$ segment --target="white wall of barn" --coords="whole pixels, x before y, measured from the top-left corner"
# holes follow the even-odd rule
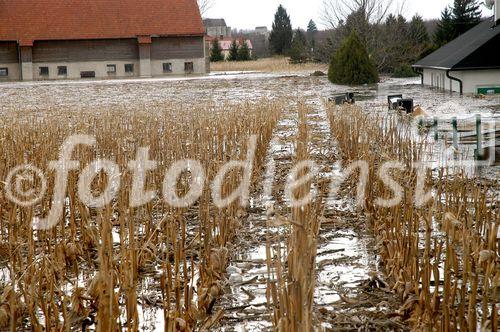
[[[477,93],[477,89],[480,87],[500,86],[500,70],[479,70],[475,71],[454,71],[450,72],[450,76],[460,79],[463,83],[463,94],[473,94]],[[448,91],[460,92],[460,87],[459,82],[450,79],[446,77],[446,70],[428,69],[424,69],[424,85],[430,86],[439,90]]]
[[[52,63],[23,63],[23,74],[25,80],[48,80],[77,79],[81,79],[81,72],[87,71],[91,71],[95,72],[95,78],[102,79],[108,79],[134,77],[140,77],[140,61],[112,61],[62,62]],[[172,75],[182,75],[186,74],[184,70],[184,62],[193,62],[193,74],[206,74],[206,63],[204,58],[195,58],[193,59],[177,59],[151,60],[151,76],[158,77]],[[0,81],[18,81],[20,78],[20,67],[18,63],[10,63],[6,64],[0,64],[0,68],[8,68],[8,77],[0,77]],[[172,73],[163,73],[163,63],[172,63]],[[125,64],[134,64],[134,73],[129,73],[125,72]],[[67,67],[67,75],[58,75],[58,66],[63,66]],[[48,67],[49,71],[49,76],[44,76],[40,75],[40,67]],[[116,73],[108,73],[107,66],[112,64],[116,66]]]
[[[33,80],[39,80],[76,79],[80,79],[80,73],[86,71],[95,71],[95,78],[104,79],[108,79],[134,77],[140,77],[140,73],[141,65],[140,61],[112,61],[98,61],[55,63],[33,63]],[[176,59],[154,60],[150,60],[150,69],[147,76],[157,77],[171,75],[185,75],[184,66],[184,62],[193,62],[194,68],[193,74],[205,74],[205,58],[197,58],[195,59]],[[172,73],[163,73],[163,63],[172,63]],[[67,76],[62,76],[58,75],[58,66],[67,66]],[[40,76],[40,67],[49,67],[49,76]],[[125,64],[134,64],[134,73],[128,73],[125,72]],[[107,68],[108,65],[116,65],[116,73],[108,73]]]
[[[153,77],[163,76],[167,75],[163,72],[163,63],[172,63],[172,72],[166,74],[169,75],[182,75],[186,74],[184,68],[185,70],[185,62],[193,62],[193,74],[206,74],[206,69],[205,67],[206,63],[205,58],[194,58],[190,59],[178,59],[156,60],[151,60],[151,71]]]
[[[69,79],[81,79],[81,72],[90,71],[95,72],[95,77],[103,79],[134,77],[139,75],[139,61],[87,61],[85,62],[68,62],[46,63],[33,63],[33,80],[46,80]],[[134,64],[134,73],[125,73],[125,64]],[[58,66],[67,66],[67,75],[58,75]],[[44,76],[40,75],[40,67],[49,67],[49,76]],[[116,73],[112,74],[107,72],[107,65],[116,65]]]
[[[0,68],[7,68],[8,70],[8,76],[0,76],[0,82],[5,81],[15,81],[20,79],[20,75],[19,64],[17,63],[11,63],[1,64],[0,62]]]

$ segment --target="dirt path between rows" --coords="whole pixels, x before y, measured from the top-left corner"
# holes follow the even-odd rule
[[[356,211],[354,201],[346,189],[338,199],[328,201],[321,227],[318,252],[316,260],[317,280],[315,295],[315,324],[318,329],[338,331],[352,331],[376,329],[401,331],[406,329],[395,313],[401,304],[387,287],[379,270],[374,240],[367,230],[366,221]],[[285,111],[275,130],[274,136],[268,155],[268,162],[273,158],[276,169],[272,198],[262,196],[251,204],[248,220],[239,233],[232,252],[232,258],[227,276],[229,283],[228,292],[220,304],[225,311],[225,315],[221,322],[220,331],[255,331],[272,330],[271,314],[272,310],[267,301],[266,290],[268,274],[266,262],[266,223],[268,219],[281,215],[287,216],[288,211],[283,191],[287,175],[293,164],[298,117],[295,111]],[[306,101],[309,107],[308,122],[310,137],[310,155],[320,167],[320,179],[329,179],[342,175],[341,167],[337,161],[337,152],[335,143],[331,136],[330,129],[323,101],[320,97],[309,97]]]

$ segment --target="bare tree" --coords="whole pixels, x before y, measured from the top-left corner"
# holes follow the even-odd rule
[[[360,12],[364,14],[367,22],[377,25],[383,21],[392,10],[395,5],[395,0],[323,0],[323,6],[321,14],[321,18],[322,22],[327,28],[334,29],[340,24],[346,21],[349,16],[353,13]],[[404,10],[405,0],[404,0],[397,4],[396,11],[400,12]]]
[[[212,8],[215,2],[215,0],[197,0],[201,15],[203,16],[208,10]]]
[[[323,45],[322,51],[328,59],[338,48],[342,42],[353,30],[357,31],[358,35],[366,46],[374,62],[376,63],[380,70],[384,70],[395,61],[392,61],[393,55],[387,45],[395,45],[395,40],[405,35],[393,27],[389,32],[386,27],[386,21],[389,15],[397,19],[404,17],[399,15],[405,12],[406,0],[323,0],[323,9],[321,14],[322,22],[331,31],[328,42]]]

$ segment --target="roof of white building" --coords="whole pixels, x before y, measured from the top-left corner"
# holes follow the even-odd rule
[[[492,18],[484,21],[456,39],[445,45],[433,53],[416,63],[413,67],[420,68],[429,68],[447,70],[458,70],[489,69],[500,68],[500,25],[495,25],[494,19]]]

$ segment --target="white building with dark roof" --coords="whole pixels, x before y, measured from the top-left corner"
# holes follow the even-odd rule
[[[481,94],[500,93],[500,0],[495,0],[495,16],[482,22],[464,34],[418,62],[413,67],[422,75],[422,84],[446,91],[452,91],[464,94]]]

